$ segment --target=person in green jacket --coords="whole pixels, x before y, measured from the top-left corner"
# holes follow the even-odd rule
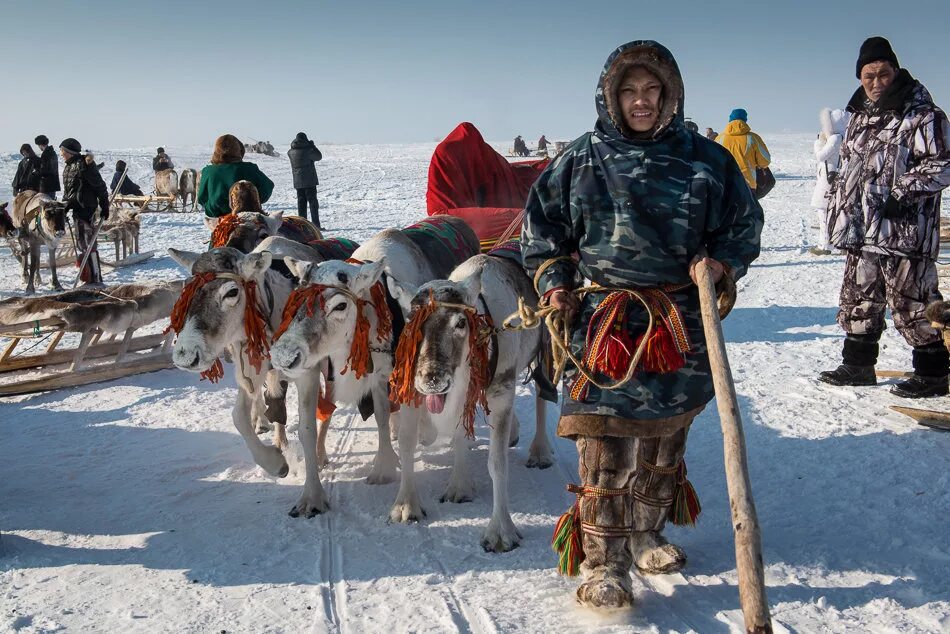
[[[202,169],[197,199],[199,204],[203,206],[209,226],[217,225],[217,219],[231,212],[229,204],[229,192],[232,185],[241,180],[248,180],[257,188],[262,202],[266,202],[270,197],[275,184],[253,163],[243,161],[245,150],[244,144],[234,135],[224,134],[216,139],[214,150],[210,164]]]

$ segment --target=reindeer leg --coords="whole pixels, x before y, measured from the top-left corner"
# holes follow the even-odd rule
[[[57,246],[55,243],[47,244],[48,251],[49,263],[51,274],[51,285],[54,290],[59,291],[63,291],[63,287],[59,284],[57,273],[56,254]]]
[[[264,393],[265,415],[267,419],[273,426],[273,438],[275,446],[282,449],[287,446],[286,427],[287,412],[286,407],[286,391],[287,385],[286,381],[282,381],[276,371],[270,370],[266,373]]]
[[[489,396],[490,421],[491,425],[489,453],[489,471],[492,479],[493,491],[493,505],[491,519],[480,541],[482,547],[488,552],[506,552],[518,547],[523,537],[512,521],[508,506],[508,456],[507,445],[510,432],[509,425],[513,418],[512,414],[515,386],[511,384],[510,389],[506,388],[503,393],[496,397]]]
[[[254,401],[261,386],[257,385],[254,394],[249,394],[244,388],[239,388],[236,402],[232,411],[232,420],[237,430],[244,440],[256,463],[270,475],[282,478],[289,474],[289,466],[280,449],[263,443],[256,432],[251,418]]]
[[[378,439],[378,446],[372,469],[366,480],[368,484],[384,484],[396,481],[398,459],[392,445],[389,435],[391,414],[387,388],[384,383],[373,388],[372,396],[374,405],[374,417],[377,423]]]
[[[123,358],[128,352],[130,342],[135,330],[134,328],[128,328],[125,333],[116,356],[116,363],[121,362]],[[113,332],[113,339],[115,335]]]
[[[425,415],[419,408],[404,406],[392,416],[397,419],[399,430],[399,455],[401,467],[401,474],[400,487],[394,504],[390,512],[389,521],[400,523],[416,522],[423,518],[426,514],[422,506],[415,483],[414,470],[414,454],[417,443],[419,417]]]
[[[39,279],[39,245],[31,242],[29,246],[29,250],[24,254],[25,262],[28,262],[28,271],[26,294],[31,294],[35,293],[34,279],[36,284],[41,283]]]
[[[534,437],[529,449],[529,456],[526,466],[530,468],[546,469],[553,465],[553,451],[547,435],[546,420],[546,401],[539,396],[536,396],[535,401],[536,425],[536,429]]]
[[[309,518],[329,510],[329,502],[325,491],[320,480],[320,470],[317,453],[316,411],[320,377],[318,372],[312,371],[304,374],[295,381],[298,397],[298,435],[303,449],[305,465],[305,479],[304,490],[299,500],[288,513],[292,517],[302,516]]]
[[[452,441],[454,460],[452,472],[446,490],[440,499],[442,503],[447,502],[460,503],[471,502],[475,494],[475,488],[468,463],[468,456],[471,443],[466,437],[463,425],[457,425],[454,432]]]

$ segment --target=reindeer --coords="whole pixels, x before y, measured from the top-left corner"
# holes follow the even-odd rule
[[[294,381],[298,391],[299,432],[304,449],[306,476],[304,493],[290,515],[310,517],[328,510],[327,496],[320,480],[319,463],[314,451],[316,428],[314,415],[319,387],[319,369],[326,359],[337,374],[334,378],[335,401],[359,406],[364,419],[375,413],[378,435],[378,448],[367,483],[380,484],[396,481],[397,459],[389,437],[390,418],[389,378],[392,371],[395,330],[406,316],[386,289],[391,278],[413,286],[448,275],[454,265],[444,267],[405,230],[386,229],[353,252],[353,261],[334,261],[316,264],[285,258],[286,265],[301,281],[297,300],[289,303],[282,326],[271,349],[273,366]],[[401,488],[390,514],[390,521],[405,522],[419,520],[424,514],[414,488]],[[426,411],[410,403],[395,413],[400,422],[399,445],[410,448],[401,453],[410,452],[416,446],[419,421],[406,424],[404,434],[401,421],[420,417]],[[473,231],[460,219],[447,217],[442,226],[454,231],[464,258],[478,252],[479,242]],[[432,442],[435,434],[427,433],[423,443]],[[426,418],[424,431],[433,429]]]
[[[161,170],[155,173],[155,194],[162,196],[169,196],[173,199],[169,206],[174,208],[174,200],[178,199],[179,187],[179,177],[177,172],[173,169]]]
[[[45,244],[48,252],[52,288],[59,291],[63,290],[58,280],[56,265],[56,250],[66,231],[66,205],[51,198],[45,194],[29,190],[16,194],[12,219],[13,224],[18,230],[18,240],[23,258],[23,280],[26,285],[26,294],[35,293],[34,279],[39,283],[40,246]]]
[[[465,502],[473,498],[475,487],[468,468],[469,437],[474,437],[475,404],[485,405],[490,430],[489,469],[494,487],[492,516],[480,542],[485,551],[506,552],[518,546],[523,537],[514,524],[508,508],[508,446],[517,443],[520,428],[513,408],[518,376],[537,359],[541,344],[541,329],[506,331],[492,327],[517,311],[519,296],[531,307],[536,307],[538,298],[519,261],[491,255],[476,255],[455,269],[447,281],[433,281],[417,289],[393,284],[401,306],[413,312],[397,351],[397,368],[392,385],[397,400],[424,399],[425,407],[437,429],[452,436],[455,465],[442,501]],[[529,452],[528,467],[548,468],[553,463],[551,446],[546,435],[545,402],[538,393],[535,400],[536,430]],[[412,453],[401,453],[405,446],[400,442],[403,488],[414,489]]]
[[[182,171],[179,180],[178,188],[182,206],[182,211],[185,211],[189,196],[191,197],[191,209],[194,210],[196,205],[196,197],[198,182],[198,174],[196,170],[188,168]]]
[[[251,251],[265,238],[271,236],[280,236],[306,245],[323,239],[319,228],[307,220],[298,216],[283,217],[282,211],[271,215],[256,212],[242,211],[221,217],[212,234],[212,246],[229,246],[247,252]]]
[[[201,254],[169,249],[168,254],[192,276],[172,314],[172,328],[178,333],[172,356],[176,366],[187,371],[198,372],[213,382],[224,376],[220,358],[227,350],[234,361],[239,392],[232,413],[232,419],[258,465],[271,475],[283,478],[290,470],[281,450],[286,438],[278,433],[276,446],[267,446],[258,437],[255,424],[266,418],[260,395],[266,379],[275,382],[278,375],[271,373],[266,354],[268,340],[279,324],[284,305],[292,290],[292,281],[270,268],[273,255],[268,251],[245,254],[231,248],[217,248]],[[272,383],[267,386],[273,392],[279,392],[279,386]]]
[[[101,228],[101,235],[116,241],[116,261],[120,261],[120,247],[122,259],[131,254],[139,253],[140,222],[139,217],[141,211],[120,207],[115,210]]]

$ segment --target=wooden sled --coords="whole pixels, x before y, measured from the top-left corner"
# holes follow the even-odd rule
[[[914,419],[920,424],[928,427],[945,431],[950,431],[950,413],[931,410],[912,408],[900,406],[891,406],[890,409],[897,412],[908,416]]]
[[[168,195],[162,195],[152,194],[150,195],[137,196],[129,195],[116,195],[113,202],[119,207],[124,207],[135,210],[139,212],[176,212],[175,205],[177,201],[176,197]]]
[[[155,251],[147,251],[145,252],[133,254],[115,261],[111,261],[100,258],[100,264],[114,269],[119,268],[136,265],[151,259],[155,255]]]
[[[0,303],[0,337],[9,339],[0,356],[0,397],[85,385],[173,367],[171,356],[172,334],[135,335],[136,331],[144,326],[166,318],[181,291],[182,280],[168,283],[119,285],[99,290],[76,290],[43,297],[27,298],[11,298]],[[24,340],[44,337],[51,338],[39,353],[14,355]],[[61,347],[66,332],[80,334],[76,347]]]

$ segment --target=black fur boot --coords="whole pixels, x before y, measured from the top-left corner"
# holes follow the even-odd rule
[[[841,386],[871,386],[876,385],[876,377],[874,368],[878,357],[880,333],[863,335],[847,335],[843,345],[842,354],[842,363],[834,370],[819,373],[819,380],[829,384]]]
[[[948,395],[948,372],[950,372],[950,354],[941,341],[927,346],[915,347],[913,351],[913,360],[914,374],[911,378],[897,384],[891,389],[891,393],[902,398],[922,398],[944,396]]]

